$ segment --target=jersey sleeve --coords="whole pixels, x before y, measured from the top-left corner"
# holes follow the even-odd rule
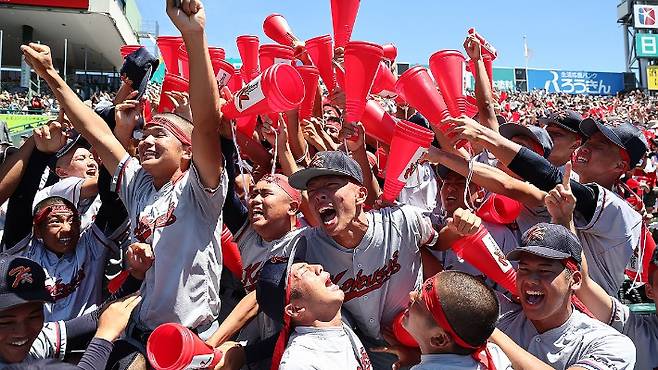
[[[118,194],[129,212],[135,208],[133,206],[141,190],[140,189],[146,186],[152,186],[152,182],[146,179],[146,173],[139,164],[137,159],[126,153],[117,168],[113,176],[111,189]]]
[[[401,211],[402,211],[409,228],[412,232],[411,241],[415,242],[414,245],[417,250],[423,245],[432,246],[438,241],[438,234],[433,226],[433,224],[428,212],[425,212],[418,207],[406,205],[401,207]]]
[[[191,190],[193,199],[199,207],[199,211],[206,217],[210,219],[216,219],[221,214],[226,195],[228,184],[228,177],[225,169],[221,172],[219,185],[215,189],[205,187],[202,183],[195,165],[192,161],[189,176],[190,176],[188,184]]]
[[[95,224],[91,224],[91,226],[84,231],[81,238],[94,256],[94,258],[101,258],[105,252],[110,252],[117,253],[119,249],[118,245],[111,239],[102,232]]]
[[[623,333],[624,329],[630,318],[631,313],[629,307],[623,304],[617,299],[613,297],[610,297],[612,301],[612,314],[608,325],[612,327],[621,333]]]
[[[82,186],[84,183],[85,179],[76,177],[71,177],[62,179],[53,185],[38,191],[33,202],[33,209],[37,203],[50,196],[59,196],[66,199],[71,202],[77,207],[80,200],[80,194]]]
[[[627,337],[621,334],[609,335],[601,337],[590,343],[575,363],[570,366],[575,367],[580,367],[590,370],[629,370],[634,369],[636,358],[636,350],[632,341]]]
[[[45,323],[41,331],[32,345],[30,349],[29,356],[34,359],[39,359],[54,358],[63,361],[65,356],[67,340],[66,331],[66,327],[64,321],[58,321]]]

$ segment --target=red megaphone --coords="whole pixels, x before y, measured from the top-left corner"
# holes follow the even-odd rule
[[[252,115],[250,116],[245,116],[236,118],[236,130],[240,132],[249,138],[251,138],[257,125],[257,115]]]
[[[463,67],[465,60],[464,56],[458,51],[454,50],[443,50],[433,54],[429,59],[430,70],[437,83],[447,105],[451,116],[457,117],[465,113],[466,103],[463,86]]]
[[[174,108],[174,105],[171,99],[164,93],[174,91],[185,92],[189,92],[189,84],[188,80],[177,75],[170,73],[166,73],[162,84],[160,97],[160,101],[158,107],[158,113],[173,112]]]
[[[396,46],[392,43],[382,45],[384,52],[384,58],[392,62],[396,59],[397,55],[397,50]]]
[[[281,14],[271,14],[265,18],[263,25],[263,31],[269,38],[278,43],[286,46],[295,47],[295,43],[300,41],[293,33],[286,19]]]
[[[395,77],[384,61],[380,61],[378,69],[371,89],[371,94],[376,94],[386,98],[392,98],[396,96],[395,89],[396,78]]]
[[[247,84],[239,91],[234,94],[233,99],[227,102],[222,108],[222,112],[227,119],[232,119],[240,117],[269,113],[270,112],[283,112],[297,107],[302,101],[304,97],[304,85],[300,75],[291,65],[285,64],[275,64],[267,69],[259,76]]]
[[[166,323],[159,326],[152,332],[147,341],[146,349],[148,358],[151,365],[157,370],[168,370],[199,369],[214,368],[219,362],[223,356],[223,353],[207,344],[190,330],[182,325],[174,323]]]
[[[391,202],[395,200],[406,183],[409,177],[415,170],[422,156],[426,153],[434,138],[434,133],[430,130],[410,122],[402,120],[396,123],[394,135],[391,141],[390,152],[396,154],[388,158],[386,172],[384,187],[382,198],[384,201]]]
[[[411,106],[412,106],[434,125],[440,126],[441,121],[450,117],[446,103],[434,84],[426,68],[419,66],[411,68],[403,73],[398,79],[395,86],[396,93]]]
[[[451,247],[457,256],[470,264],[481,272],[486,276],[509,291],[509,292],[518,297],[518,291],[516,285],[516,273],[513,267],[488,231],[484,226],[480,226],[480,228],[475,234],[464,237],[454,242]]]
[[[261,69],[264,70],[268,68],[274,64],[283,63],[292,65],[294,58],[294,51],[291,47],[282,45],[274,44],[266,44],[260,46],[259,51],[259,60]]]
[[[331,7],[334,35],[335,47],[345,47],[350,39],[360,4],[360,0],[331,0]]]
[[[481,57],[482,58],[491,88],[493,89],[493,74],[492,59],[490,55],[486,54]],[[472,76],[477,77],[476,72],[477,74],[477,70],[475,67],[474,62],[473,60],[469,60],[467,68],[468,72],[469,71],[474,75]]]
[[[209,51],[211,62],[215,76],[219,86],[225,86],[235,71],[232,65],[224,60],[225,54],[223,48],[209,47]],[[179,49],[179,67],[182,77],[189,80],[189,57],[184,44]]]
[[[392,323],[392,328],[393,334],[396,340],[401,344],[407,347],[417,348],[418,344],[411,334],[405,329],[402,323],[404,319],[405,313],[409,310],[407,309],[399,313],[394,319]]]
[[[325,35],[316,37],[306,40],[306,50],[311,60],[318,70],[322,80],[330,93],[332,92],[336,86],[335,76],[333,70],[333,49],[332,40],[330,35]]]
[[[376,102],[370,99],[366,104],[361,120],[365,130],[365,133],[379,141],[390,145],[395,129],[395,125],[397,120],[388,113]]]
[[[522,204],[519,202],[503,195],[492,193],[480,207],[475,214],[485,221],[498,224],[510,224],[514,222],[521,212]]]
[[[241,279],[242,275],[242,264],[241,257],[237,243],[234,241],[233,236],[231,232],[225,224],[222,230],[221,241],[221,245],[223,265],[238,279]]]
[[[159,36],[156,41],[159,50],[162,58],[165,64],[166,69],[167,73],[176,75],[180,75],[179,65],[178,60],[178,56],[180,47],[184,44],[183,38],[178,36]]]
[[[259,40],[257,36],[247,35],[237,36],[236,42],[240,57],[242,62],[241,73],[244,82],[247,83],[260,74],[260,70],[258,60]]]
[[[474,28],[470,28],[468,31],[468,35],[473,35],[479,40],[482,47],[485,55],[489,55],[493,61],[497,58],[497,50],[489,43],[480,34],[476,32]]]
[[[127,56],[133,52],[143,47],[142,45],[124,45],[120,47],[120,52],[123,59],[127,58],[125,57]]]
[[[235,70],[234,73],[229,80],[227,84],[227,86],[232,93],[236,92],[242,88],[244,83],[241,75],[241,71],[239,70]]]
[[[367,97],[372,85],[380,62],[383,56],[383,50],[381,46],[373,43],[360,41],[351,41],[346,44],[344,56],[345,79],[351,83],[345,85],[345,90],[346,122],[359,122],[364,111]]]
[[[305,95],[303,100],[299,107],[299,120],[311,118],[319,81],[319,73],[317,68],[313,66],[297,66],[296,69],[299,73],[304,83],[305,91]]]

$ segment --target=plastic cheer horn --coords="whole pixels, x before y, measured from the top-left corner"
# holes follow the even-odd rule
[[[242,265],[241,256],[237,244],[234,240],[233,236],[231,232],[225,224],[222,229],[221,240],[221,245],[223,265],[238,279],[241,279],[242,275]]]
[[[411,68],[403,73],[398,79],[395,86],[396,93],[409,104],[417,110],[434,125],[440,125],[441,121],[450,117],[446,103],[434,84],[426,68],[419,66]]]
[[[320,76],[317,68],[313,66],[297,66],[296,69],[303,81],[305,89],[305,96],[299,107],[299,119],[307,119],[311,117]]]
[[[143,47],[142,45],[124,45],[120,47],[120,52],[123,59],[127,58],[125,57],[127,56],[133,52]]]
[[[175,91],[184,92],[188,92],[189,88],[189,84],[188,80],[177,75],[171,73],[167,73],[163,80],[160,97],[160,101],[158,107],[158,113],[171,112],[174,110],[174,105],[170,98],[164,94],[167,92]]]
[[[388,157],[384,187],[382,198],[384,201],[391,202],[395,200],[406,183],[409,177],[415,170],[421,157],[426,153],[434,138],[434,133],[430,130],[407,121],[401,120],[396,123],[394,135],[391,141],[390,150],[394,155]]]
[[[492,193],[477,211],[476,214],[483,220],[491,223],[502,224],[510,224],[514,222],[521,212],[522,204],[519,202],[503,195]]]
[[[397,55],[397,50],[396,46],[392,43],[388,43],[390,44],[386,44],[382,45],[384,52],[384,58],[392,62],[396,59]]]
[[[390,145],[395,129],[396,119],[387,112],[376,102],[370,99],[366,104],[365,109],[361,118],[361,121],[364,126],[366,135],[370,136],[381,142]]]
[[[241,73],[244,82],[247,83],[259,75],[260,71],[258,58],[259,40],[257,36],[249,35],[241,35],[236,38],[236,42],[239,54],[242,62]]]
[[[474,28],[470,28],[468,31],[469,36],[470,35],[474,35],[480,42],[482,47],[485,54],[490,56],[493,61],[497,58],[497,50],[488,42],[487,42],[485,38],[478,33],[476,32]]]
[[[266,44],[260,46],[259,51],[259,61],[261,69],[264,70],[270,67],[271,65],[281,63],[292,64],[294,57],[294,51],[291,47],[282,45],[272,44]]]
[[[383,56],[383,50],[381,46],[373,43],[360,41],[351,41],[346,44],[344,56],[345,80],[351,82],[345,86],[345,90],[346,122],[357,122],[360,120],[364,110],[367,96],[372,86],[378,67]]]
[[[300,41],[293,33],[286,19],[281,14],[271,14],[265,18],[263,25],[263,32],[272,40],[280,44],[293,47]]]
[[[267,69],[259,76],[247,84],[240,90],[234,94],[233,99],[228,101],[222,108],[223,115],[228,119],[273,112],[283,112],[297,107],[302,101],[304,97],[304,84],[301,77],[294,67],[286,64],[275,64]]]
[[[233,75],[230,78],[226,86],[227,86],[232,93],[234,93],[242,88],[244,83],[241,75],[241,71],[239,70],[235,70]]]
[[[156,42],[161,55],[166,67],[167,72],[171,74],[180,75],[179,65],[178,60],[178,55],[180,46],[184,44],[182,37],[174,36],[159,36]]]
[[[335,47],[344,47],[350,39],[360,4],[360,0],[331,0],[331,9],[334,35]]]
[[[226,86],[231,77],[236,72],[232,65],[224,60],[224,50],[220,48],[210,48],[209,46],[210,58],[214,73],[219,86]],[[182,77],[189,80],[189,59],[188,54],[184,45],[181,45],[179,52],[179,67]]]
[[[250,116],[245,116],[236,118],[236,130],[248,137],[251,138],[254,132],[257,125],[257,115],[252,115]]]
[[[321,78],[330,93],[336,86],[336,82],[333,67],[333,57],[334,53],[332,40],[330,35],[323,35],[306,40],[305,45],[306,50],[312,62],[317,68]]]
[[[402,310],[394,319],[392,323],[392,331],[395,338],[399,343],[407,347],[417,348],[418,344],[411,334],[405,329],[402,323],[406,310]]]
[[[223,356],[223,353],[207,344],[190,330],[182,325],[173,323],[166,323],[157,327],[150,335],[146,346],[147,354],[150,364],[157,370],[168,370],[199,369],[214,368],[219,362]]]
[[[518,292],[516,284],[516,273],[513,267],[488,231],[484,226],[480,226],[480,229],[474,234],[462,238],[453,243],[451,247],[458,257],[464,260],[476,268],[486,276],[509,291],[514,295],[518,296]]]
[[[429,62],[430,70],[438,85],[451,116],[457,117],[464,113],[466,109],[466,99],[463,87],[463,67],[465,60],[464,56],[457,50],[443,50],[435,53],[431,56]]]
[[[482,57],[483,63],[484,63],[488,78],[490,85],[491,88],[493,88],[493,68],[492,64],[493,64],[492,58],[489,54],[484,54]],[[469,60],[467,67],[467,70],[471,72],[475,78],[476,77],[477,77],[476,73],[477,73],[473,60]]]
[[[370,92],[373,94],[376,94],[386,98],[392,98],[396,96],[395,89],[395,84],[397,80],[389,68],[384,61],[381,61],[373,82],[373,84]]]

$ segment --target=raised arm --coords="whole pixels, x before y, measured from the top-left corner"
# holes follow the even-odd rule
[[[0,204],[5,203],[14,192],[24,174],[30,156],[35,146],[33,137],[30,137],[20,148],[16,153],[12,155],[4,162],[0,166]]]
[[[472,60],[475,71],[472,72],[475,78],[475,94],[479,116],[479,123],[484,126],[498,132],[499,125],[494,110],[494,99],[491,87],[491,81],[489,81],[488,75],[483,60],[481,50],[481,45],[478,39],[471,34],[464,43],[464,47],[468,55]]]
[[[206,187],[213,189],[220,185],[220,175],[223,169],[223,158],[221,150],[219,127],[221,119],[220,96],[210,60],[205,29],[206,18],[204,8],[201,2],[197,0],[182,0],[179,8],[174,5],[175,0],[167,0],[167,14],[183,36],[189,57],[190,83],[190,98],[194,127],[192,134],[192,150],[194,164],[199,173],[201,183]]]
[[[115,137],[110,129],[100,116],[82,102],[71,88],[66,84],[53,67],[50,49],[47,45],[31,43],[27,45],[22,45],[21,49],[26,61],[39,76],[46,81],[61,106],[66,112],[67,116],[77,131],[90,142],[100,157],[104,166],[113,174],[121,160],[125,156],[126,151]]]

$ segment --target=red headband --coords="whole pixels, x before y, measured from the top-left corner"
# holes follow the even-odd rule
[[[486,347],[487,343],[477,346],[472,345],[463,340],[454,330],[445,316],[436,287],[435,280],[439,277],[435,276],[426,280],[422,287],[422,298],[437,324],[448,333],[455,343],[461,347],[469,349],[475,349],[471,356],[477,362],[483,365],[484,369],[495,370],[496,368],[491,355]]]
[[[294,201],[301,203],[301,194],[299,190],[295,189],[289,185],[288,179],[286,176],[279,174],[267,174],[260,180],[265,181],[269,183],[273,183],[279,187]]]
[[[170,132],[173,136],[177,138],[182,144],[191,146],[192,144],[190,136],[179,127],[175,123],[168,119],[164,117],[160,116],[155,116],[151,121],[147,122],[144,126],[146,128],[153,126],[158,126],[163,128]]]
[[[34,215],[33,220],[33,224],[35,225],[39,224],[45,220],[52,212],[60,212],[64,211],[66,212],[75,213],[69,207],[64,204],[53,204],[53,205],[45,207],[40,210]]]
[[[277,340],[272,357],[271,366],[271,370],[278,370],[280,365],[281,359],[286,347],[291,328],[291,317],[285,313],[285,307],[290,303],[291,287],[291,276],[292,264],[294,257],[296,247],[293,246],[291,254],[288,258],[288,265],[286,273],[285,296],[283,318],[284,323]]]

